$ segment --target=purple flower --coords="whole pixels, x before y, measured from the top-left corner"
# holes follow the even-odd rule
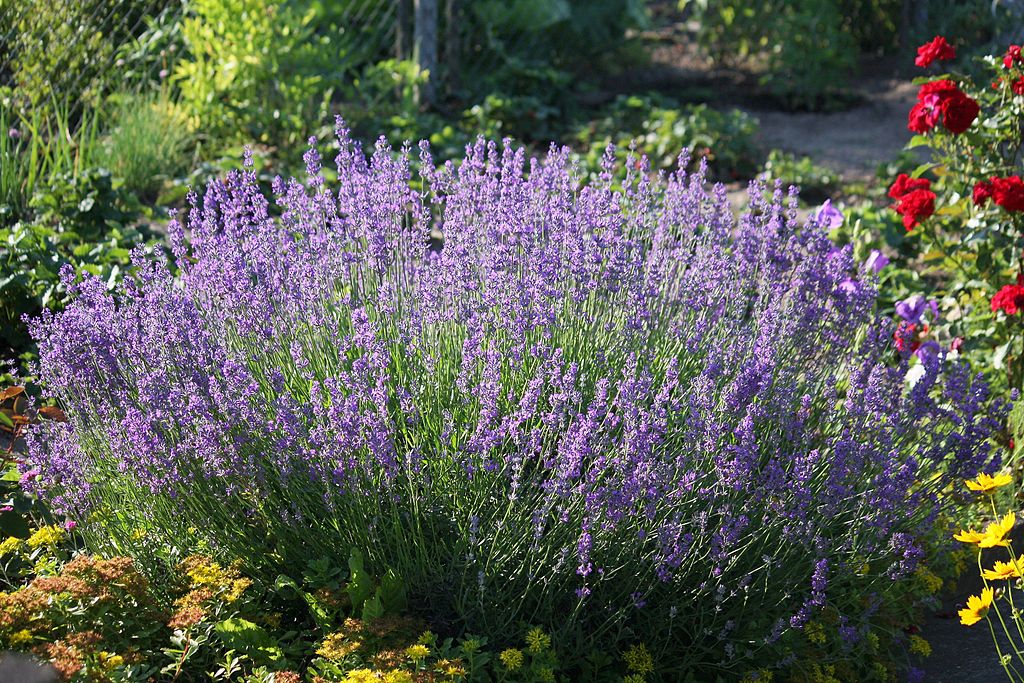
[[[15,140],[19,139],[23,136],[19,129],[13,127],[8,130],[8,137]]]
[[[865,268],[873,273],[878,274],[891,261],[882,252],[876,249],[871,251],[865,262]]]
[[[998,465],[991,441],[1007,411],[966,367],[941,358],[930,346],[911,362],[908,330],[904,354],[893,353],[893,321],[877,319],[875,280],[858,271],[851,246],[835,247],[826,233],[832,214],[799,222],[796,193],[752,183],[749,211],[736,218],[723,187],[709,188],[703,168],[652,178],[640,160],[618,176],[610,148],[596,180],[581,183],[567,148],[530,160],[523,149],[477,140],[458,163],[436,164],[427,144],[395,151],[383,140],[365,151],[339,122],[335,181],[328,181],[315,148],[304,154],[305,177],[275,180],[265,196],[249,153],[238,170],[186,198],[190,209],[169,223],[169,250],[134,251],[132,276],[113,291],[97,277],[62,271],[71,302],[29,323],[39,350],[38,374],[69,419],[31,427],[21,484],[90,535],[147,528],[155,543],[180,544],[179,530],[193,526],[225,556],[272,543],[284,564],[303,566],[311,547],[343,567],[351,548],[363,549],[367,572],[394,570],[415,590],[430,590],[443,566],[448,613],[475,624],[562,624],[569,613],[581,633],[625,631],[672,659],[674,631],[660,621],[668,614],[722,640],[707,657],[784,657],[785,631],[804,626],[825,604],[843,605],[852,625],[868,624],[870,602],[851,556],[870,555],[872,568],[902,580],[922,558],[948,480]],[[523,590],[524,600],[496,600],[492,584]],[[916,321],[928,307],[923,298],[899,304]],[[118,511],[95,526],[95,506]],[[906,375],[912,364],[919,377],[908,391]],[[666,669],[688,667],[681,653]],[[758,610],[760,629],[743,615]]]
[[[906,299],[897,303],[895,307],[896,313],[907,322],[911,324],[916,324],[920,322],[922,315],[926,309],[927,305],[926,299],[921,294],[914,294]]]
[[[832,205],[831,200],[827,199],[819,208],[814,215],[819,224],[829,229],[834,229],[840,227],[844,221],[844,215]]]
[[[914,352],[917,357],[923,360],[929,357],[933,357],[940,358],[943,350],[937,342],[930,340],[922,343]]]

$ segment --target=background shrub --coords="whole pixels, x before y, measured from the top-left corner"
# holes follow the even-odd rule
[[[110,130],[101,138],[97,162],[123,181],[125,189],[138,194],[142,200],[155,200],[164,182],[183,174],[189,169],[196,121],[188,116],[169,96],[165,90],[157,94],[123,96],[113,107],[109,120]]]

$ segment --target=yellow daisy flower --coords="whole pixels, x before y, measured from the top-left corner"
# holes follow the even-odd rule
[[[1011,512],[998,521],[988,524],[985,530],[985,535],[978,543],[979,548],[987,548],[999,546],[1006,546],[1009,542],[1005,538],[1012,529],[1015,523],[1015,514]]]
[[[969,596],[966,608],[958,611],[962,624],[966,626],[970,626],[975,624],[985,618],[993,600],[994,592],[992,588],[986,588],[981,591],[981,596]]]
[[[1006,580],[1014,578],[1018,578],[1021,576],[1016,566],[1011,562],[996,561],[992,569],[983,571],[982,573],[984,578],[989,581],[1000,580]]]
[[[1006,473],[999,473],[993,477],[985,473],[981,473],[973,480],[966,480],[965,483],[968,489],[977,492],[987,494],[994,492],[998,488],[1010,484],[1013,480],[1012,476]]]
[[[955,540],[975,545],[985,538],[985,533],[972,530],[962,530],[953,536]]]

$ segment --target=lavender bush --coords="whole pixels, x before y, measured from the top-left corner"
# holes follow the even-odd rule
[[[595,182],[581,185],[564,148],[528,161],[521,150],[479,141],[460,164],[433,165],[427,144],[395,155],[382,141],[368,159],[339,125],[338,190],[325,187],[316,153],[307,153],[308,180],[277,181],[271,206],[248,169],[210,185],[183,221],[170,227],[171,255],[135,253],[135,276],[113,295],[92,278],[72,285],[78,298],[62,313],[34,320],[41,376],[70,419],[40,426],[31,436],[25,482],[78,522],[95,548],[147,558],[167,547],[207,547],[269,577],[323,556],[342,564],[355,547],[377,573],[389,568],[405,579],[415,606],[502,641],[521,623],[541,624],[589,646],[644,641],[665,672],[740,670],[746,662],[771,663],[781,639],[829,607],[852,644],[892,583],[916,568],[939,509],[937,494],[948,480],[996,465],[987,440],[997,421],[982,412],[987,390],[938,350],[911,358],[894,350],[891,325],[874,319],[874,277],[831,243],[817,221],[797,222],[795,195],[752,185],[749,210],[736,221],[721,186],[707,193],[703,171],[650,180],[643,160],[632,160],[622,185],[613,182],[611,150]],[[911,363],[921,365],[911,386],[905,378]]]

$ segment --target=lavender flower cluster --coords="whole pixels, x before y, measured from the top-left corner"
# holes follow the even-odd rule
[[[611,149],[598,178],[581,183],[567,149],[552,148],[545,160],[527,159],[522,149],[478,141],[459,164],[434,165],[428,145],[395,153],[382,141],[367,157],[339,123],[338,188],[326,186],[316,152],[307,153],[308,179],[275,181],[272,203],[260,193],[251,165],[193,196],[187,218],[170,226],[170,254],[137,252],[134,276],[113,294],[98,280],[67,281],[77,297],[65,312],[33,320],[41,376],[70,419],[32,432],[26,484],[90,531],[92,542],[139,554],[143,536],[169,545],[199,542],[270,572],[359,547],[376,570],[397,570],[420,603],[458,614],[467,628],[500,638],[517,622],[539,623],[604,643],[620,638],[643,640],[675,671],[741,666],[830,606],[853,641],[888,585],[915,569],[940,507],[936,493],[946,480],[996,466],[989,439],[999,417],[984,413],[988,390],[940,352],[915,359],[894,349],[892,324],[874,319],[874,273],[831,243],[819,218],[797,221],[795,193],[751,185],[749,209],[737,220],[720,185],[708,191],[703,170],[652,178],[643,159],[631,160],[624,179],[615,179]],[[925,365],[911,387],[905,380],[910,362]]]

